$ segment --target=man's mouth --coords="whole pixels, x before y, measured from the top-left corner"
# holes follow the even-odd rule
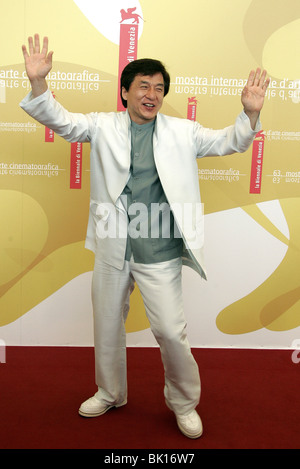
[[[145,106],[148,108],[154,108],[154,104],[148,103],[144,103],[144,107]]]

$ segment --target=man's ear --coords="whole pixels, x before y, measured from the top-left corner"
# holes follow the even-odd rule
[[[122,98],[127,101],[127,89],[126,91],[125,87],[122,87]]]

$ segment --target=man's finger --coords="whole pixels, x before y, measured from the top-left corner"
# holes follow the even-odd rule
[[[24,58],[26,59],[29,55],[28,53],[25,45],[22,45],[22,50]]]
[[[255,71],[253,70],[251,70],[248,78],[247,85],[248,86],[252,86],[253,84],[255,73]]]
[[[31,37],[29,37],[28,40],[29,54],[32,55],[33,53],[33,38]]]
[[[47,56],[48,46],[48,37],[44,37],[43,42],[43,47],[41,52],[46,56]]]
[[[267,78],[265,82],[266,83],[264,83],[262,88],[264,92],[265,92],[268,87],[270,82],[270,78]]]
[[[261,69],[259,68],[257,68],[256,71],[254,81],[254,85],[259,86],[260,80]]]
[[[262,87],[263,87],[265,81],[266,75],[266,70],[263,70],[263,71],[260,78],[259,82],[259,86]]]
[[[34,46],[35,53],[39,53],[40,51],[40,46],[39,35],[37,34],[36,33],[34,37],[35,43],[35,48]]]

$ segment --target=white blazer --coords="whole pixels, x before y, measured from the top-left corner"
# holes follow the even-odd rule
[[[131,123],[128,112],[94,113],[87,114],[69,113],[52,95],[48,90],[39,97],[33,98],[31,92],[23,100],[20,105],[29,115],[70,142],[89,142],[91,147],[90,156],[90,208],[85,247],[95,252],[106,262],[119,269],[123,269],[128,227],[128,217],[120,197],[129,177],[130,165],[131,137],[130,131]],[[153,140],[154,159],[161,183],[184,242],[183,264],[188,265],[196,270],[202,277],[206,278],[203,254],[204,232],[196,157],[228,155],[237,152],[243,152],[248,149],[261,126],[258,121],[255,131],[251,129],[250,122],[246,114],[241,112],[233,125],[221,130],[213,130],[202,127],[198,122],[167,116],[159,113],[157,116]]]

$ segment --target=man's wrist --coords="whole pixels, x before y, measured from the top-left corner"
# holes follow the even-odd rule
[[[46,90],[47,92],[48,87],[47,83],[45,79],[37,78],[38,79],[34,79],[30,80],[32,91],[32,95],[34,98],[39,96],[45,92]]]
[[[245,114],[247,115],[250,121],[251,128],[254,130],[255,130],[257,122],[259,118],[260,112],[254,111],[255,112],[247,111],[245,108],[244,110]]]

